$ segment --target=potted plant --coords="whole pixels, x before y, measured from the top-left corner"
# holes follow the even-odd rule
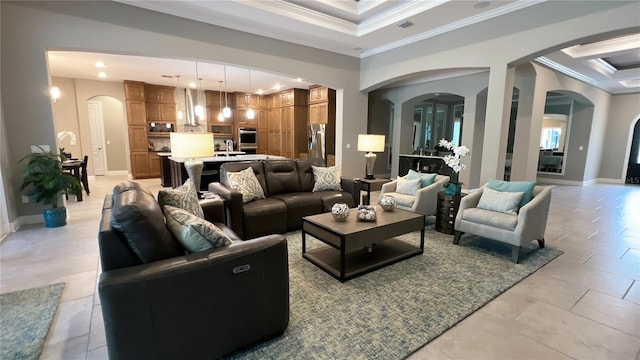
[[[50,205],[50,208],[45,208],[43,212],[46,227],[57,227],[66,225],[67,212],[64,206],[59,207],[58,202],[62,194],[72,194],[79,195],[82,190],[80,182],[72,175],[63,171],[62,166],[63,156],[49,151],[43,152],[32,153],[21,159],[20,162],[28,162],[22,172],[23,180],[21,190],[27,189],[26,194],[32,202],[41,202],[45,205]]]
[[[460,162],[460,157],[464,156],[469,155],[470,151],[467,147],[463,145],[459,146],[454,145],[453,143],[443,138],[439,142],[438,146],[447,150],[451,152],[442,158],[446,164],[457,174],[466,166]],[[462,183],[457,181],[450,180],[445,186],[444,190],[445,194],[450,195],[460,195],[461,191]]]

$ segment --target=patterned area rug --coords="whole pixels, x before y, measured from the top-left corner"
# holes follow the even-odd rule
[[[6,360],[13,359],[38,359],[62,293],[65,283],[57,283],[52,285],[0,294],[0,359]]]
[[[511,263],[511,247],[491,240],[468,235],[463,236],[459,246],[451,244],[453,236],[442,234],[428,228],[425,235],[425,250],[422,254],[345,282],[341,283],[301,257],[301,232],[287,233],[290,268],[290,324],[282,336],[232,354],[229,358],[256,359],[400,359],[405,358],[562,253],[562,251],[549,248],[538,249],[535,241],[521,251],[521,264]],[[416,232],[399,237],[405,241],[418,245],[420,232]],[[307,237],[309,247],[324,246],[317,240]]]

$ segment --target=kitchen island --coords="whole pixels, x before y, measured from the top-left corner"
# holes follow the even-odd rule
[[[220,181],[220,167],[223,163],[230,162],[281,159],[285,159],[285,157],[259,154],[247,154],[240,152],[229,152],[228,157],[225,152],[220,152],[213,157],[199,158],[204,164],[201,180],[200,191],[208,191],[208,183]],[[184,163],[190,159],[186,158],[169,157],[171,164],[171,186],[174,188],[183,184],[189,178],[185,168]]]

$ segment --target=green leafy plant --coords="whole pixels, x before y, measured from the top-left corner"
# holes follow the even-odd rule
[[[54,208],[58,208],[58,200],[61,194],[72,194],[79,195],[82,190],[80,182],[71,174],[63,171],[62,166],[63,156],[55,153],[42,151],[38,153],[31,153],[20,160],[20,162],[28,162],[22,172],[23,182],[21,186],[21,190],[27,189],[26,194],[29,198],[36,202],[41,202]]]

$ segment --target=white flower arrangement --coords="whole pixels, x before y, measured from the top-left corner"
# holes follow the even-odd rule
[[[446,164],[456,173],[458,173],[465,168],[465,165],[460,163],[460,157],[465,156],[470,154],[470,150],[464,145],[458,146],[455,145],[451,142],[443,138],[439,142],[439,146],[447,149],[452,151],[453,154],[446,155],[443,159]]]

